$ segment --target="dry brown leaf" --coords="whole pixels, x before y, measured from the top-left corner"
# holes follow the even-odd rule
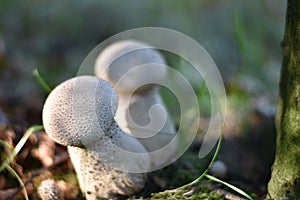
[[[39,142],[38,148],[32,150],[32,156],[40,160],[43,165],[43,166],[48,167],[52,165],[54,160],[55,148],[55,142],[44,132],[40,132],[37,136],[37,138]]]

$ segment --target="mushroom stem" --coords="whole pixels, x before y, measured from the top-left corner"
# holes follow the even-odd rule
[[[174,124],[159,93],[159,85],[155,85],[163,82],[167,77],[167,69],[166,62],[161,54],[149,45],[139,41],[131,40],[123,40],[112,44],[106,47],[99,55],[95,63],[95,74],[99,77],[111,83],[116,90],[119,96],[119,101],[115,119],[123,131],[137,138],[143,144],[150,154],[152,162],[152,171],[165,166],[174,160],[177,155],[178,137],[176,137],[176,132]]]

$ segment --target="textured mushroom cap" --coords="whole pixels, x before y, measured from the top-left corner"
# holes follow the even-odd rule
[[[57,185],[54,180],[48,179],[43,181],[42,181],[39,187],[38,188],[38,193],[42,200],[62,200],[63,198],[62,192],[61,191]]]
[[[167,67],[162,65],[166,64],[166,63],[163,57],[159,52],[149,45],[145,43],[139,41],[131,40],[125,40],[117,42],[110,45],[103,50],[98,57],[95,64],[95,74],[99,77],[109,82],[115,87],[118,82],[118,85],[115,89],[120,93],[127,93],[131,92],[142,85],[143,82],[153,82],[157,83],[165,79],[167,75]],[[155,70],[151,67],[155,65],[159,64],[161,65],[158,69],[156,66]],[[119,81],[123,75],[127,77]],[[141,65],[146,65],[139,68],[134,68]]]
[[[57,86],[49,95],[44,105],[43,112],[43,122],[46,132],[57,142],[63,145],[82,146],[88,145],[96,140],[100,139],[109,128],[114,116],[117,106],[118,101],[116,92],[109,83],[94,76],[79,76],[66,81]]]

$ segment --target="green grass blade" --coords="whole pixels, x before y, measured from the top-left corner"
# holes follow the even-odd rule
[[[29,200],[27,192],[25,186],[23,182],[19,176],[15,171],[16,170],[14,170],[8,165],[7,164],[6,169],[14,176],[15,176],[23,189],[24,197],[26,200]]]
[[[50,93],[52,91],[48,84],[47,84],[40,74],[37,69],[34,69],[33,71],[33,75],[44,90],[48,93]]]
[[[215,161],[220,149],[222,141],[222,137],[220,137],[218,141],[218,143],[212,159],[211,160],[207,168],[206,169],[198,178],[191,182],[178,188],[179,189],[186,189],[186,188],[191,186],[197,183],[203,179],[203,178],[206,174],[213,163]]]
[[[232,185],[217,178],[207,174],[205,174],[205,177],[213,181],[224,185],[238,193],[243,196],[250,200],[253,200],[253,198],[248,194],[242,190],[233,185]]]
[[[5,141],[0,139],[0,144],[5,147],[11,150],[14,149],[12,148],[14,147]]]
[[[41,125],[37,125],[29,128],[25,133],[21,139],[13,150],[10,156],[1,164],[0,168],[0,172],[4,170],[14,158],[19,152],[24,145],[27,140],[32,133],[33,132],[38,131],[43,129],[43,126]]]

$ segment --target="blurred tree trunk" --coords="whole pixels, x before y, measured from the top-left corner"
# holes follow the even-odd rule
[[[278,200],[282,197],[288,197],[289,200],[294,199],[300,199],[300,0],[288,0],[285,29],[284,38],[282,45],[283,51],[283,58],[280,82],[280,92],[279,101],[277,109],[276,121],[277,137],[276,155],[272,170],[272,174],[271,179],[268,185],[268,191],[271,198]]]

